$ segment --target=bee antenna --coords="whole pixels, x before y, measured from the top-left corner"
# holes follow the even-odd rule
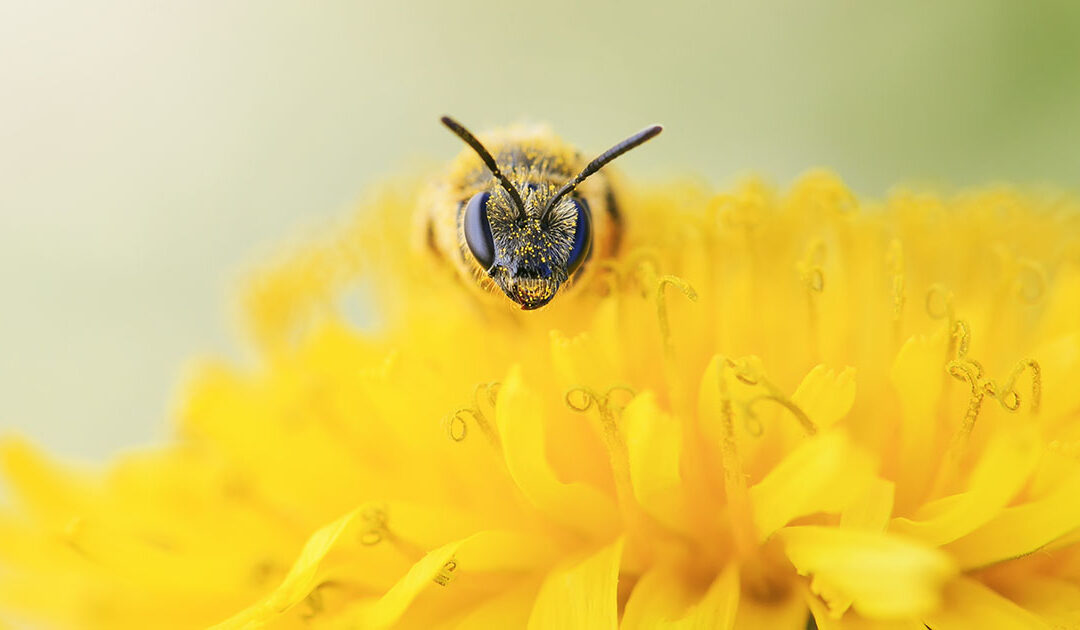
[[[545,221],[552,210],[560,199],[571,191],[584,180],[621,155],[658,135],[664,129],[659,125],[653,125],[624,140],[612,147],[589,163],[579,174],[563,185],[547,203],[541,215],[541,221]]]
[[[448,116],[443,116],[440,121],[476,152],[493,175],[507,192],[521,213],[525,212],[524,203],[518,191],[511,181],[502,173],[493,157],[474,135],[458,122]]]

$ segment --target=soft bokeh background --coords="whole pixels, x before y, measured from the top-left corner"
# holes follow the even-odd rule
[[[651,121],[666,123],[661,139],[622,161],[620,167],[641,179],[693,171],[721,183],[745,171],[759,171],[782,184],[810,166],[834,167],[861,195],[882,196],[895,183],[912,182],[951,187],[1005,180],[1080,188],[1080,3],[967,1],[895,3],[856,2],[688,3],[640,1],[510,3],[477,0],[393,2],[198,0],[165,4],[130,0],[0,2],[0,431],[19,430],[63,454],[92,458],[167,436],[169,400],[185,359],[199,352],[234,353],[236,346],[225,306],[235,270],[299,227],[344,212],[365,188],[383,176],[456,154],[461,144],[436,123],[437,115],[450,112],[476,128],[527,118],[545,120],[581,147],[595,152]]]

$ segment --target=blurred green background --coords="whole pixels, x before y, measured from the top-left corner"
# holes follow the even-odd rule
[[[451,158],[461,145],[436,122],[446,112],[477,128],[524,119],[545,120],[586,151],[598,151],[651,121],[668,128],[659,141],[621,161],[621,169],[642,178],[693,172],[720,183],[755,170],[782,184],[811,166],[834,167],[861,195],[880,196],[896,183],[914,182],[953,187],[1006,180],[1080,187],[1080,3],[967,1],[890,3],[856,2],[689,3],[641,1],[508,3],[475,0],[372,3],[196,0],[188,2],[8,0],[0,8],[0,431],[18,430],[66,455],[93,458],[167,436],[169,402],[184,360],[199,352],[234,353],[236,346],[225,307],[235,270],[300,227],[343,212],[373,182],[420,162]]]

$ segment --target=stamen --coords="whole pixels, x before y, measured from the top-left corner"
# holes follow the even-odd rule
[[[824,287],[824,279],[823,270],[819,267],[815,267],[808,270],[802,271],[802,279],[810,293],[819,293],[823,291]]]
[[[663,275],[656,283],[655,300],[663,350],[663,371],[671,404],[677,415],[683,416],[688,413],[688,407],[686,399],[686,389],[682,385],[682,375],[675,357],[675,350],[672,337],[665,290],[668,285],[676,286],[692,303],[698,301],[698,295],[691,285],[675,275]]]
[[[958,380],[968,383],[970,390],[970,397],[963,421],[951,440],[934,488],[933,494],[937,494],[944,489],[945,485],[959,474],[960,464],[969,438],[974,428],[983,401],[986,396],[995,397],[1006,411],[1015,412],[1019,409],[1021,401],[1019,393],[1015,389],[1017,379],[1028,369],[1032,372],[1032,390],[1031,413],[1037,415],[1041,400],[1041,369],[1037,361],[1027,358],[1017,364],[1006,381],[1004,387],[999,386],[992,380],[983,378],[983,369],[980,363],[971,359],[961,358],[949,362],[946,369],[949,374]]]
[[[954,294],[943,285],[939,284],[933,284],[929,289],[927,293],[925,305],[928,315],[933,319],[948,319],[951,328],[955,320],[954,299]]]
[[[437,574],[433,577],[433,581],[440,586],[446,587],[454,577],[454,573],[458,566],[455,559],[450,559],[442,566]]]
[[[607,260],[598,263],[598,269],[607,272],[599,277],[607,281],[609,292],[613,293],[619,291],[627,289],[636,281],[642,298],[648,297],[649,288],[654,284],[655,270],[660,264],[659,252],[654,248],[648,247],[639,247],[623,257],[621,261]]]
[[[796,268],[806,289],[807,313],[812,356],[816,358],[820,356],[820,333],[818,307],[814,296],[823,292],[825,281],[823,267],[826,254],[825,243],[818,238],[810,243],[802,260],[796,263]]]
[[[457,443],[462,441],[468,436],[468,425],[466,421],[466,416],[470,417],[492,446],[498,447],[500,442],[499,437],[482,410],[484,406],[494,410],[500,383],[496,382],[481,383],[475,387],[473,397],[474,406],[470,408],[462,408],[457,410],[444,421],[444,426],[449,438]]]
[[[744,410],[744,428],[750,436],[757,438],[762,436],[764,432],[764,427],[759,417],[751,411],[748,404]]]
[[[749,362],[744,360],[738,362],[728,361],[728,366],[734,369],[734,376],[747,385],[763,387],[767,393],[753,397],[742,404],[743,412],[747,419],[747,430],[756,437],[763,432],[762,424],[753,409],[754,405],[763,401],[770,401],[780,405],[792,413],[808,435],[815,435],[817,431],[816,427],[803,410],[778,387],[766,378],[755,371]]]
[[[312,590],[304,600],[304,604],[306,605],[306,609],[300,613],[300,617],[305,621],[309,621],[324,611],[325,608],[322,590],[326,583],[320,583]]]
[[[606,293],[603,295],[616,295],[619,291],[623,283],[622,270],[620,266],[613,260],[604,260],[599,263],[597,267],[598,271],[596,278],[597,282],[604,282],[606,286]]]
[[[677,276],[671,275],[665,275],[660,278],[657,284],[656,297],[657,312],[662,339],[665,349],[669,354],[673,351],[669,318],[667,307],[665,290],[668,285],[676,286],[692,303],[698,301],[698,295],[692,286]]]
[[[734,416],[731,398],[726,378],[726,371],[732,368],[737,376],[745,371],[747,366],[723,357],[717,384],[720,403],[721,449],[721,457],[724,474],[724,484],[729,506],[736,549],[741,558],[748,559],[757,553],[756,535],[746,478],[738,450],[736,437],[734,431]]]
[[[565,401],[568,406],[575,411],[580,412],[585,412],[590,409],[597,395],[589,389],[584,387],[576,387],[567,391],[565,395]]]
[[[970,345],[971,334],[970,327],[965,320],[956,320],[953,326],[951,333],[950,348],[955,348],[955,360],[963,360],[967,355]]]
[[[635,392],[629,387],[619,385],[609,388],[603,395],[587,387],[579,386],[569,389],[565,395],[565,402],[573,410],[579,413],[585,413],[595,406],[599,412],[603,436],[608,453],[614,479],[620,510],[629,524],[637,519],[636,512],[631,509],[636,505],[630,473],[629,457],[626,445],[618,428],[617,417],[623,406],[614,404],[615,394],[621,392],[633,397]]]
[[[446,421],[446,431],[451,440],[458,442],[464,441],[467,436],[468,430],[468,426],[465,420],[462,416],[466,414],[473,416],[474,422],[477,422],[475,417],[476,413],[473,409],[466,408],[455,411]]]
[[[604,394],[600,394],[589,388],[580,386],[569,389],[565,395],[565,402],[573,410],[580,413],[586,412],[595,405],[599,411],[603,428],[610,447],[620,447],[625,449],[617,424],[617,414],[622,411],[622,406],[613,404],[615,393],[622,392],[632,398],[635,394],[634,390],[626,386],[619,385],[609,388]]]
[[[1015,387],[1017,379],[1027,370],[1032,371],[1032,395],[1030,410],[1033,415],[1038,414],[1041,403],[1041,365],[1035,360],[1030,358],[1021,361],[1016,365],[998,394],[999,403],[1008,411],[1015,411],[1019,409],[1021,402],[1021,398]]]
[[[817,431],[816,427],[803,410],[791,400],[785,396],[777,394],[763,394],[746,401],[744,409],[748,419],[752,418],[756,423],[759,428],[756,435],[760,435],[761,431],[761,424],[753,410],[753,406],[757,403],[763,401],[770,401],[780,405],[789,411],[793,415],[803,428],[807,435],[811,436],[815,435]]]
[[[488,406],[494,408],[497,401],[498,393],[501,387],[501,383],[494,381],[485,384],[479,385],[474,389],[474,402],[478,409],[480,406],[480,397],[482,391],[485,396]]]
[[[387,527],[388,519],[387,513],[385,507],[379,506],[368,506],[361,512],[361,517],[367,527],[360,537],[360,543],[365,546],[373,546],[378,544],[388,537],[389,531]]]
[[[610,401],[615,393],[622,393],[629,397],[627,402],[635,396],[636,396],[636,391],[627,386],[621,385],[616,385],[609,388],[606,393],[606,398]],[[623,407],[619,407],[620,411]]]
[[[946,319],[949,338],[946,354],[946,362],[956,360],[963,360],[967,353],[970,342],[970,328],[966,322],[956,318],[953,293],[941,284],[934,284],[929,288],[926,298],[926,310],[929,316],[934,319]]]
[[[395,535],[388,525],[388,516],[386,504],[369,504],[361,511],[360,518],[365,526],[359,537],[360,545],[372,547],[388,541],[402,555],[415,561],[424,555],[425,550],[410,542]]]
[[[759,378],[758,373],[746,358],[732,361],[725,359],[726,365],[733,370],[733,375],[739,380],[745,384],[755,386],[759,384]]]
[[[638,285],[640,295],[642,299],[648,299],[651,289],[656,285],[658,273],[659,265],[655,260],[643,260],[634,266],[630,276],[635,279]]]
[[[984,398],[988,392],[987,385],[982,379],[982,368],[979,363],[968,359],[950,360],[946,366],[946,372],[958,380],[968,382],[971,393],[963,421],[951,439],[937,473],[930,495],[934,497],[942,495],[948,486],[960,475],[962,459],[970,436],[972,432]]]
[[[823,241],[818,238],[810,243],[802,260],[796,263],[796,267],[804,284],[811,293],[821,293],[824,288],[824,276],[822,267],[826,254],[826,247]]]
[[[748,240],[750,235],[763,221],[763,216],[765,209],[770,202],[766,185],[761,180],[755,179],[744,182],[735,192],[718,194],[710,201],[710,205],[715,205],[717,213],[725,225],[735,228],[742,228]]]
[[[958,380],[967,382],[971,390],[971,395],[966,413],[960,428],[953,438],[954,445],[958,447],[970,434],[973,428],[984,397],[988,393],[992,393],[992,385],[982,380],[982,368],[980,364],[971,360],[960,359],[951,361],[947,364],[947,372]]]
[[[653,247],[639,247],[628,253],[625,259],[625,264],[627,268],[635,268],[647,263],[655,267],[660,267],[660,254],[658,249]]]

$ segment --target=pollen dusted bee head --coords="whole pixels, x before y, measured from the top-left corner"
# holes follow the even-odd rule
[[[659,134],[662,128],[653,125],[618,144],[591,162],[577,175],[561,186],[529,184],[520,188],[504,174],[494,158],[468,130],[448,116],[441,121],[477,153],[493,176],[491,187],[473,195],[464,206],[461,224],[468,250],[485,272],[506,295],[525,310],[532,310],[546,305],[589,257],[593,241],[591,211],[585,199],[574,194],[576,186],[615,158]]]

